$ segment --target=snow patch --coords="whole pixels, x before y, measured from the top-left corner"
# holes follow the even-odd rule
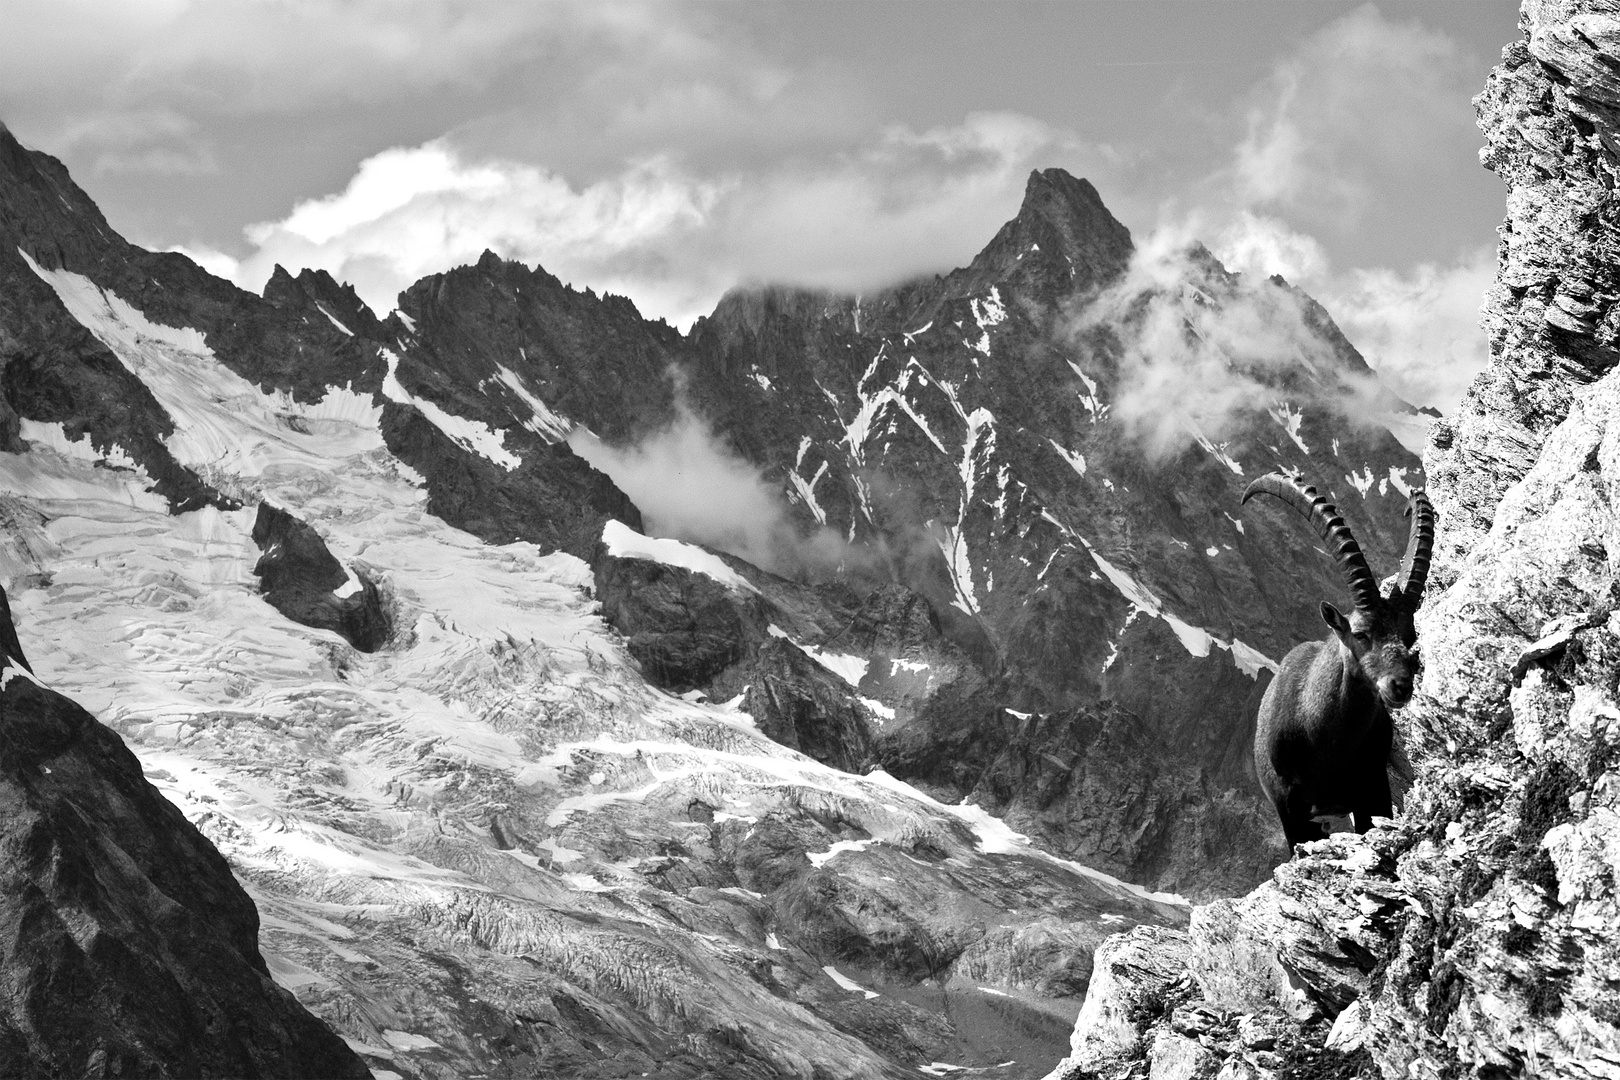
[[[828,652],[817,646],[803,644],[793,639],[777,625],[770,624],[767,632],[772,636],[786,640],[800,649],[825,668],[841,678],[854,688],[866,677],[870,660],[860,656]]]
[[[914,339],[929,330],[933,324],[932,319],[921,327],[915,330],[908,332],[903,332],[903,336],[905,344],[909,345],[913,343]]]
[[[819,853],[806,853],[806,857],[815,868],[820,868],[839,854],[846,851],[855,852],[862,852],[878,841],[873,838],[863,840],[845,840],[835,842],[827,851]]]
[[[858,698],[868,709],[882,720],[893,721],[896,717],[896,710],[876,699],[865,697]]]
[[[799,498],[810,511],[820,525],[825,525],[827,520],[826,513],[819,505],[814,493],[816,486],[829,470],[829,462],[823,460],[814,476],[807,482],[797,471],[798,466],[788,473],[788,478]],[[802,460],[803,452],[801,448],[800,459]],[[807,438],[803,441],[808,444]]]
[[[1086,387],[1086,392],[1078,395],[1083,406],[1088,410],[1092,423],[1097,423],[1106,418],[1110,406],[1102,402],[1097,392],[1097,383],[1081,369],[1078,364],[1071,360],[1068,364]]]
[[[521,465],[521,458],[504,448],[505,432],[479,421],[450,414],[433,402],[417,398],[404,388],[397,375],[399,356],[392,350],[384,348],[383,353],[388,364],[382,392],[391,401],[413,407],[456,444],[469,451],[480,455],[510,471]]]
[[[545,402],[528,389],[518,374],[498,363],[496,367],[499,381],[512,391],[531,409],[532,415],[529,419],[519,421],[528,429],[552,443],[560,442],[572,431],[573,424],[550,409]]]
[[[317,302],[316,306],[340,332],[350,337],[354,336],[353,332],[348,328],[329,311],[324,305]]]
[[[392,1029],[384,1029],[381,1033],[385,1041],[397,1051],[408,1052],[441,1048],[440,1044],[428,1037]]]
[[[834,966],[829,965],[822,968],[823,972],[838,985],[847,991],[862,993],[868,1000],[880,997],[878,993],[866,989],[844,975]]]
[[[1048,438],[1048,441],[1053,447],[1069,464],[1080,477],[1086,475],[1086,461],[1081,453],[1070,451],[1054,440]]]
[[[1238,476],[1244,475],[1243,468],[1240,463],[1225,452],[1229,443],[1214,444],[1201,433],[1195,432],[1195,439],[1202,448],[1223,465]]]
[[[697,546],[668,538],[650,538],[636,532],[614,518],[604,525],[602,540],[611,556],[630,559],[640,559],[689,570],[707,576],[736,591],[758,593],[758,589],[717,556]]]
[[[1311,451],[1299,434],[1303,414],[1288,402],[1284,401],[1268,407],[1268,412],[1274,421],[1279,424],[1298,447],[1308,455]]]

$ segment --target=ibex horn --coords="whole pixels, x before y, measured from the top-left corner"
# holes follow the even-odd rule
[[[1348,527],[1333,504],[1304,482],[1301,476],[1275,472],[1257,478],[1246,489],[1242,498],[1244,503],[1259,493],[1277,498],[1295,509],[1310,521],[1329,548],[1347,580],[1356,609],[1366,611],[1375,610],[1381,600],[1376,581],[1364,555]],[[1427,548],[1424,548],[1424,567],[1427,567]]]
[[[1408,607],[1415,610],[1421,602],[1431,560],[1435,517],[1432,505],[1421,488],[1410,495],[1406,513],[1412,520],[1407,548],[1402,560],[1396,590],[1404,599]]]

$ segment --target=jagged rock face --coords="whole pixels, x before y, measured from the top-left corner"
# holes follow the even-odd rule
[[[27,672],[7,605],[0,601],[0,641],[7,642],[0,678],[0,978],[7,989],[0,1012],[0,1072],[7,1076],[369,1077],[369,1071],[350,1049],[272,980],[258,947],[259,915],[217,849],[142,776],[141,765],[118,736]]]
[[[311,526],[268,502],[260,504],[251,534],[255,544],[264,552],[252,571],[261,578],[261,589],[268,601],[286,616],[305,625],[336,631],[361,652],[372,652],[387,642],[390,623],[376,583],[345,570]]]
[[[623,442],[666,424],[674,416],[674,388],[670,369],[685,353],[681,335],[662,321],[646,321],[627,297],[576,291],[542,269],[531,270],[486,251],[477,264],[424,278],[401,294],[399,303],[410,327],[401,337],[401,382],[410,390],[463,416],[491,415],[501,427],[512,423],[556,440],[576,424],[585,424],[609,442]]]
[[[1190,977],[1191,992],[1218,1028],[1190,1076],[1262,1076],[1281,1067],[1242,1044],[1235,1033],[1258,1024],[1315,1055],[1317,1075],[1590,1077],[1620,1075],[1620,852],[1615,845],[1620,789],[1620,596],[1612,553],[1620,549],[1620,522],[1613,510],[1620,473],[1620,372],[1614,367],[1614,188],[1620,132],[1620,4],[1526,2],[1521,12],[1527,40],[1510,45],[1476,103],[1489,144],[1482,158],[1510,187],[1498,275],[1482,314],[1494,357],[1455,419],[1437,427],[1429,458],[1441,528],[1433,590],[1417,621],[1426,667],[1418,696],[1400,719],[1417,778],[1401,820],[1358,839],[1341,835],[1311,846],[1250,897],[1194,910],[1185,956],[1164,961]],[[1159,1064],[1142,1049],[1176,1034],[1176,1019],[1139,1014],[1131,1046],[1086,1056],[1100,1035],[1087,1017],[1110,1010],[1087,999],[1070,1061],[1054,1075],[1114,1075]],[[1119,1002],[1153,988],[1127,982],[1103,996]]]
[[[649,560],[620,558],[599,551],[594,558],[596,591],[606,620],[625,636],[626,646],[652,683],[680,694],[711,686],[724,671],[745,658],[750,645],[757,645],[766,634],[757,598],[737,595],[736,591],[702,573]]]
[[[390,452],[424,478],[428,511],[492,544],[524,540],[583,557],[593,550],[605,521],[618,519],[640,528],[640,512],[612,482],[561,443],[551,443],[522,431],[515,440],[522,460],[509,468],[470,450],[417,409],[390,400],[383,408],[381,432]]]
[[[845,771],[862,772],[872,763],[872,741],[867,710],[850,695],[847,683],[812,660],[800,647],[780,639],[766,643],[756,652],[749,687],[743,701],[743,709],[753,716],[761,731],[782,744]]]
[[[1604,3],[1526,4],[1529,37],[1508,46],[1475,103],[1487,141],[1480,160],[1508,185],[1508,215],[1499,231],[1499,271],[1482,308],[1482,324],[1491,344],[1493,362],[1474,384],[1456,416],[1435,427],[1427,464],[1446,501],[1438,506],[1447,525],[1442,562],[1454,563],[1489,531],[1497,503],[1534,463],[1548,433],[1563,420],[1575,395],[1614,367],[1620,324],[1620,265],[1611,175],[1617,113],[1607,61],[1616,48]]]

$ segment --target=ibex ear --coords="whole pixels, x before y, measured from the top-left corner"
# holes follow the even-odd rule
[[[1320,609],[1323,620],[1337,633],[1342,635],[1349,634],[1351,630],[1348,618],[1329,602],[1325,601],[1321,603]]]

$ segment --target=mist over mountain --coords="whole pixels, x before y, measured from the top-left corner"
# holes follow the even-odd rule
[[[39,683],[82,704],[140,763],[139,791],[180,808],[163,828],[213,844],[258,912],[259,966],[380,1076],[901,1076],[949,1064],[1040,1077],[1062,1056],[1102,939],[1127,926],[1184,927],[1190,902],[1249,891],[1288,856],[1250,760],[1254,710],[1283,653],[1320,633],[1317,602],[1345,588],[1305,525],[1276,508],[1238,505],[1246,480],[1276,467],[1301,468],[1338,501],[1379,574],[1393,572],[1405,542],[1405,494],[1425,481],[1409,443],[1427,420],[1383,388],[1322,307],[1285,281],[1230,274],[1203,246],[1143,251],[1089,183],[1054,168],[1030,175],[1022,206],[966,267],[857,296],[773,286],[735,290],[685,335],[634,306],[494,255],[416,282],[384,313],[323,272],[274,273],[260,297],[212,276],[181,254],[148,252],[121,240],[61,165],[0,131],[0,576]],[[0,1045],[0,1071],[108,1072],[113,1036],[94,1027]],[[207,993],[181,977],[176,1002]]]

